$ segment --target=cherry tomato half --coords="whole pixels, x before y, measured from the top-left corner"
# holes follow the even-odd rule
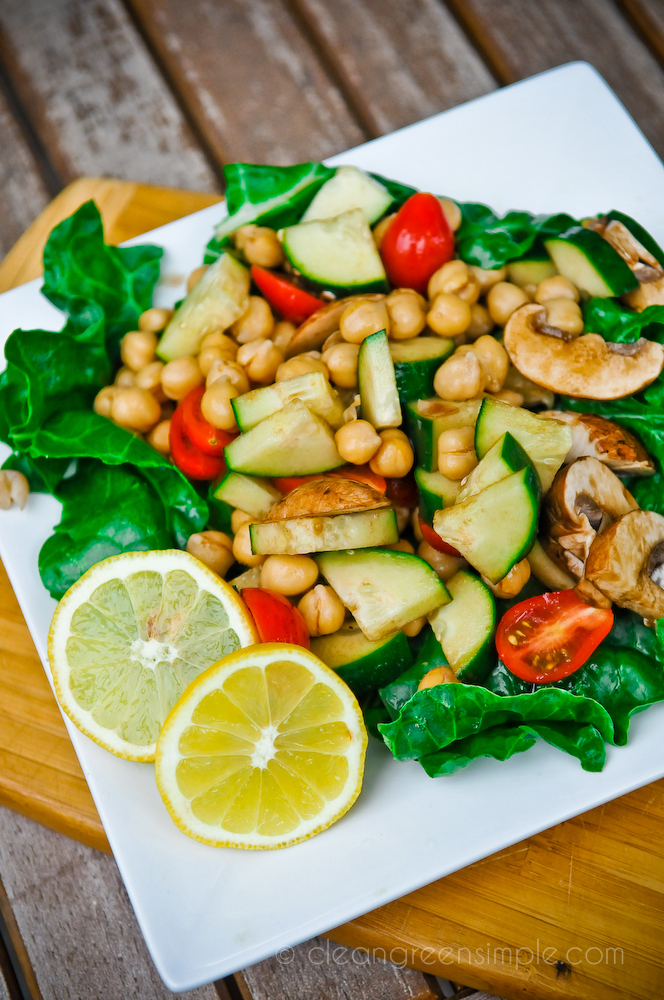
[[[394,286],[412,288],[425,296],[429,279],[440,266],[452,259],[454,251],[454,237],[439,201],[433,194],[420,192],[411,196],[400,209],[384,234],[379,251],[389,279]]]
[[[297,477],[277,477],[273,479],[275,487],[284,494],[308,482],[324,477],[339,477],[365,483],[371,486],[379,492],[385,494],[386,490],[386,480],[372,471],[368,465],[359,466],[347,465],[329,472],[316,475]]]
[[[176,409],[171,419],[169,438],[172,459],[177,467],[187,476],[196,480],[214,479],[227,469],[223,456],[218,457],[207,454],[194,445],[185,432],[182,403]]]
[[[569,676],[584,664],[612,628],[614,617],[612,610],[592,607],[581,600],[572,589],[548,593],[520,602],[507,611],[499,623],[495,639],[498,655],[510,671],[523,680],[539,684],[550,683]]]
[[[243,588],[241,595],[253,617],[261,643],[276,642],[287,642],[297,644],[309,650],[310,644],[309,634],[302,614],[282,594],[263,588]]]
[[[415,507],[418,503],[418,491],[413,474],[410,472],[404,477],[386,478],[386,487],[385,494],[392,502],[395,506],[406,507]]]
[[[254,282],[270,304],[284,319],[299,325],[316,311],[325,305],[323,301],[299,288],[286,279],[266,269],[253,265],[251,269],[251,275]]]
[[[420,517],[419,524],[424,540],[432,547],[438,551],[457,558],[461,557],[461,553],[448,543],[444,541],[440,535]]]
[[[216,428],[203,417],[200,404],[205,391],[205,386],[198,386],[190,391],[178,406],[182,411],[182,416],[184,431],[190,442],[207,455],[218,456],[223,455],[223,449],[234,439],[235,435],[223,430]]]

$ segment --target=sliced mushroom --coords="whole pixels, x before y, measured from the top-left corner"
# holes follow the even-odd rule
[[[613,248],[625,262],[641,284],[649,284],[664,278],[664,271],[655,257],[643,246],[623,223],[617,220],[610,220],[605,216],[600,218],[584,220],[584,226],[598,232]]]
[[[622,398],[638,391],[656,379],[664,367],[664,347],[657,343],[641,339],[632,344],[618,344],[606,342],[599,334],[589,333],[568,341],[539,332],[537,327],[545,315],[542,307],[536,304],[527,304],[513,313],[505,327],[504,344],[512,362],[522,374],[539,385],[558,393],[576,397],[603,400]]]
[[[334,301],[318,310],[302,323],[293,336],[286,351],[286,357],[289,358],[306,351],[319,350],[329,336],[339,328],[339,320],[344,310],[349,303],[359,298],[377,301],[384,299],[385,295],[381,293],[366,293],[361,295],[355,295]]]
[[[622,516],[592,543],[586,566],[586,576],[601,592],[620,606],[628,609],[645,618],[656,619],[664,617],[664,590],[660,584],[664,579],[661,568],[664,564],[664,517],[652,511],[636,510]]]
[[[582,578],[589,551],[596,537],[608,528],[618,517],[638,508],[637,503],[618,478],[608,467],[595,458],[587,457],[578,460],[558,472],[543,505],[543,526],[546,534],[545,547],[549,555],[578,579]]]
[[[649,306],[654,305],[664,305],[664,278],[643,284],[639,284],[639,287],[623,296],[623,301],[637,312],[641,312]]]
[[[636,437],[623,427],[601,416],[565,411],[551,410],[539,415],[566,422],[573,430],[573,444],[565,460],[565,465],[572,463],[578,458],[590,456],[598,459],[619,475],[628,476],[649,476],[654,474],[655,466],[647,451]]]
[[[377,509],[391,506],[389,499],[369,485],[364,483],[339,477],[326,477],[313,480],[295,488],[273,506],[265,519],[265,523],[301,517],[323,516]]]

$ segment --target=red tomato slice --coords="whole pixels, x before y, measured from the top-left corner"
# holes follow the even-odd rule
[[[235,435],[223,430],[216,428],[203,417],[200,404],[205,391],[205,386],[200,386],[191,390],[178,406],[182,411],[182,418],[185,433],[193,445],[208,455],[217,456],[223,455],[223,449],[234,439]]]
[[[418,503],[418,492],[413,473],[409,473],[405,476],[397,478],[387,478],[385,494],[392,502],[395,506],[406,507],[415,507]]]
[[[386,480],[372,471],[368,466],[357,466],[347,465],[335,470],[317,475],[298,477],[277,477],[272,480],[275,486],[283,495],[308,482],[321,478],[334,476],[366,483],[385,495],[386,490]]]
[[[424,522],[420,516],[419,524],[424,540],[431,546],[438,551],[456,557],[461,557],[461,553],[452,546],[443,540],[439,534],[431,527]]]
[[[302,614],[282,594],[263,588],[243,588],[241,595],[253,616],[261,643],[276,642],[287,642],[297,644],[309,650],[310,644],[310,637]]]
[[[250,270],[253,281],[273,308],[285,319],[297,325],[302,323],[325,304],[322,300],[302,290],[284,278],[266,269],[253,265]]]
[[[454,237],[438,199],[432,194],[421,192],[413,195],[405,202],[383,236],[380,252],[389,280],[394,286],[412,288],[425,296],[429,279],[440,266],[452,259],[454,251]]]
[[[554,682],[570,675],[584,664],[612,628],[614,617],[612,610],[595,608],[582,601],[573,590],[548,593],[520,602],[507,611],[499,623],[495,639],[498,655],[510,671],[523,680],[539,684]]]
[[[176,466],[187,476],[193,479],[201,480],[214,479],[227,469],[223,457],[216,457],[205,453],[194,445],[185,432],[182,405],[180,404],[176,409],[171,419],[169,438],[171,455]]]

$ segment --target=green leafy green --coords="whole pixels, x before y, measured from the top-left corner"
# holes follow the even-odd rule
[[[444,654],[440,643],[429,626],[425,628],[425,638],[412,665],[390,684],[380,689],[380,696],[392,719],[396,718],[404,704],[410,699],[417,690],[419,683],[428,671],[438,666],[447,666],[448,662]]]
[[[509,261],[522,257],[544,239],[557,235],[576,223],[574,219],[565,214],[550,216],[543,215],[535,216],[527,212],[513,211],[500,218],[487,206],[476,203],[459,203],[463,221],[456,233],[457,248],[460,258],[466,262],[487,269],[498,269]]]
[[[412,187],[390,179],[376,173],[369,174],[385,187],[394,199],[394,203],[388,208],[388,212],[392,212],[396,210],[410,197],[414,194],[418,193],[417,189]]]
[[[664,306],[653,305],[648,307],[639,313],[625,307],[615,298],[591,298],[584,305],[584,322],[587,331],[598,333],[607,341],[614,342],[631,343],[642,337],[664,343]]]

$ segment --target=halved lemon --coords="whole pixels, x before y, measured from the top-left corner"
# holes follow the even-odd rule
[[[167,716],[187,685],[228,652],[253,644],[257,639],[249,613],[234,589],[187,552],[176,550],[143,552],[130,552],[109,558],[93,566],[67,591],[56,609],[49,634],[48,653],[57,696],[64,711],[80,730],[113,754],[134,761],[154,761],[157,737]]]
[[[354,695],[341,679],[312,653],[294,644],[271,643],[254,646],[228,655],[192,683],[167,718],[157,745],[156,776],[158,788],[174,822],[188,836],[213,846],[252,849],[284,848],[316,835],[338,820],[353,804],[361,789],[367,740],[362,714]]]

